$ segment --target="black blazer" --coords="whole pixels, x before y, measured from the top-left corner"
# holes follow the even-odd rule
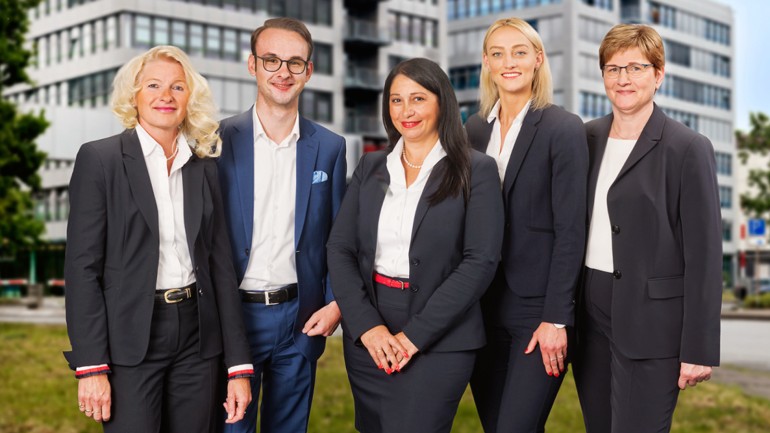
[[[64,353],[71,367],[104,364],[132,366],[142,363],[148,348],[159,257],[158,215],[149,175],[136,131],[132,129],[112,137],[84,144],[78,153],[69,187],[70,204],[64,274],[66,283],[66,315],[72,351]],[[241,315],[240,304],[225,223],[215,161],[193,156],[183,169],[185,229],[198,287],[200,354],[202,358],[214,357],[224,352],[227,367],[251,362]]]
[[[499,259],[503,220],[502,203],[495,163],[491,158],[472,151],[471,193],[467,205],[461,193],[432,206],[428,204],[428,197],[439,187],[446,159],[438,162],[429,177],[416,211],[409,254],[411,290],[416,298],[409,313],[411,318],[403,330],[412,343],[422,351],[453,351],[477,349],[486,343],[479,301],[492,279]],[[380,211],[391,180],[386,165],[386,150],[363,155],[352,178],[327,244],[329,265],[335,298],[342,310],[343,326],[347,335],[357,342],[363,333],[384,322],[376,308],[375,293],[372,280]]]
[[[607,204],[613,230],[612,247],[615,275],[612,302],[612,335],[617,347],[628,357],[636,359],[679,357],[681,362],[713,366],[719,365],[722,262],[721,217],[713,147],[708,139],[666,116],[656,105],[637,142],[608,193]],[[586,124],[590,157],[588,216],[591,216],[597,179],[613,118],[612,114]]]
[[[582,264],[585,241],[585,205],[588,156],[582,121],[575,115],[553,105],[541,110],[529,109],[515,143],[506,171],[503,187],[506,224],[502,249],[502,265],[508,287],[520,297],[546,297],[541,321],[574,325],[574,295]],[[466,129],[473,148],[486,153],[494,123],[489,123],[479,115],[474,115],[466,122]]]

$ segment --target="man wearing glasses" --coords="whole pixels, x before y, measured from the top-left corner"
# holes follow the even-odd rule
[[[345,191],[346,173],[345,142],[342,137],[300,116],[298,112],[299,97],[313,70],[312,56],[313,44],[309,30],[299,21],[287,18],[268,19],[252,33],[248,70],[257,81],[257,101],[251,109],[221,122],[222,153],[218,163],[220,180],[234,264],[238,277],[244,319],[250,343],[255,376],[252,380],[253,400],[241,422],[225,425],[225,432],[255,432],[260,388],[262,392],[260,431],[266,433],[307,431],[317,360],[324,350],[325,338],[333,333],[341,316],[329,285],[325,246],[330,228]]]

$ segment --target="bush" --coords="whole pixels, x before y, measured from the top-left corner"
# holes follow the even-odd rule
[[[751,295],[747,296],[744,300],[744,308],[770,308],[770,292],[761,294],[755,295]]]

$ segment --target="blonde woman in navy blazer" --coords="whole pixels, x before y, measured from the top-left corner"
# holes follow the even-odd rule
[[[664,80],[665,58],[663,40],[650,26],[624,24],[613,27],[604,38],[599,51],[600,68],[613,113],[587,123],[590,163],[588,198],[589,232],[579,313],[578,348],[574,363],[574,372],[587,433],[646,433],[669,432],[679,391],[709,378],[719,360],[722,259],[721,217],[713,147],[708,139],[665,115],[652,99]]]
[[[240,420],[251,399],[249,376],[253,375],[230,253],[215,160],[219,141],[211,94],[205,79],[193,69],[188,57],[176,46],[158,46],[132,59],[118,71],[114,83],[113,110],[127,129],[120,134],[85,144],[79,149],[69,187],[70,202],[65,263],[67,328],[72,348],[65,356],[78,379],[78,408],[84,415],[102,424],[106,432],[210,433],[221,423],[219,384],[229,377],[221,368],[222,358],[230,371],[227,398],[228,422]]]
[[[386,150],[365,154],[357,167],[332,230],[328,246],[329,267],[336,300],[342,309],[345,359],[355,403],[357,430],[364,432],[449,432],[461,397],[470,378],[477,350],[486,343],[479,301],[492,278],[499,259],[503,217],[497,173],[492,159],[470,149],[463,131],[456,99],[446,74],[434,63],[426,59],[411,59],[400,64],[388,75],[383,92],[383,119],[391,144]],[[396,274],[383,275],[384,269]]]
[[[568,352],[568,331],[574,324],[574,294],[580,272],[585,236],[585,201],[588,158],[582,122],[578,117],[553,104],[551,78],[547,57],[540,37],[529,24],[518,18],[497,20],[487,31],[484,41],[480,92],[481,112],[467,120],[466,127],[472,147],[496,158],[502,185],[506,222],[502,251],[502,261],[496,278],[482,302],[489,343],[479,357],[471,384],[479,415],[486,432],[542,432],[566,370]]]

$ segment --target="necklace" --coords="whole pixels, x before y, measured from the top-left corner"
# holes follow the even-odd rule
[[[406,154],[405,145],[403,149],[402,147],[402,157],[407,166],[414,169],[421,169],[423,165],[422,164],[418,165],[411,163],[407,158]]]
[[[175,157],[177,155],[178,151],[178,146],[176,138],[172,144],[173,147],[174,145],[174,150],[171,155],[166,158],[167,161],[169,161]]]
[[[614,134],[618,139],[625,140],[634,140],[638,139],[641,133],[641,129],[637,132],[630,135],[630,137],[623,137],[615,123],[614,122],[611,128],[611,133],[615,133]]]

